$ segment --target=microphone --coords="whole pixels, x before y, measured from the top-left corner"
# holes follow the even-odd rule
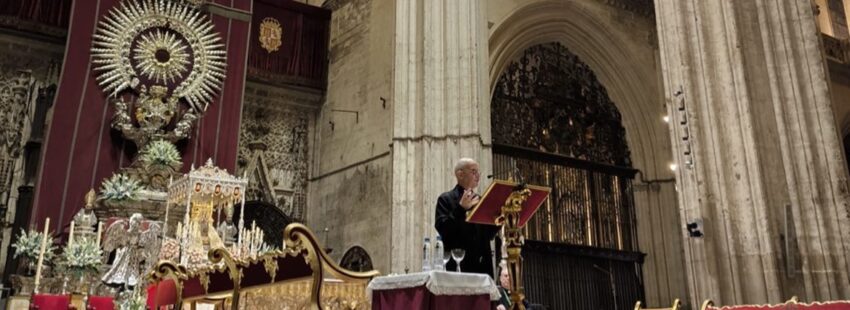
[[[521,176],[519,169],[514,164],[510,169],[498,172],[488,175],[487,174],[487,179],[500,178],[500,179],[510,174],[512,174],[516,176]]]

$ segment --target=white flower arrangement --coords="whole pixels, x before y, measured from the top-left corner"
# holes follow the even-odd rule
[[[45,233],[33,230],[27,231],[22,229],[17,239],[12,245],[15,249],[14,258],[21,256],[28,258],[32,261],[38,258],[42,240]],[[45,261],[51,261],[53,254],[56,249],[54,244],[54,240],[51,236],[47,241],[48,243],[45,250]]]
[[[165,140],[156,140],[146,145],[141,153],[140,160],[146,166],[157,165],[174,166],[182,163],[181,156],[175,145]]]
[[[94,241],[84,238],[66,247],[61,257],[61,264],[70,271],[77,273],[92,272],[96,272],[102,263],[102,250]]]
[[[123,201],[133,201],[138,200],[138,196],[140,192],[144,187],[138,180],[125,174],[119,174],[115,174],[110,178],[103,182],[101,190],[101,197],[106,200]]]

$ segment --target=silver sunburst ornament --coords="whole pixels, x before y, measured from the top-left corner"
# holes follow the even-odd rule
[[[190,57],[187,51],[188,46],[178,38],[178,34],[171,32],[166,32],[161,29],[157,29],[151,33],[142,34],[137,46],[134,50],[134,59],[144,75],[151,77],[158,83],[170,83],[175,81],[188,71],[190,63]]]
[[[225,71],[225,57],[224,44],[207,16],[188,4],[171,0],[129,0],[121,2],[110,10],[100,23],[94,38],[92,51],[94,70],[98,72],[97,81],[109,96],[116,96],[125,89],[137,89],[142,85],[152,86],[165,84],[171,91],[171,95],[186,100],[194,110],[201,112],[205,110],[214,95],[220,90]]]

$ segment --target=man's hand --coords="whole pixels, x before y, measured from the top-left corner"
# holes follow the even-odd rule
[[[505,306],[500,304],[501,305],[498,305],[496,309],[499,310],[506,310]]]
[[[468,189],[465,189],[460,201],[460,205],[466,210],[468,210],[479,203],[480,201],[480,197],[475,194],[472,190]]]

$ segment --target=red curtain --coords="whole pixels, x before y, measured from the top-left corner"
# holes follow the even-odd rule
[[[95,75],[90,66],[90,52],[92,37],[99,19],[120,0],[88,0],[74,1],[62,74],[54,105],[52,121],[47,135],[37,184],[33,209],[32,224],[39,226],[50,216],[54,231],[69,223],[72,217],[83,205],[83,197],[90,188],[98,188],[103,179],[109,177],[120,168],[129,165],[131,155],[124,149],[133,147],[110,128],[113,109],[106,102],[105,95],[96,82]],[[212,21],[225,42],[227,51],[227,71],[222,90],[196,125],[194,133],[184,146],[184,171],[193,164],[197,167],[211,157],[215,164],[232,172],[236,165],[238,132],[241,115],[241,102],[244,89],[245,71],[250,22],[213,15]],[[252,0],[215,0],[218,5],[245,12],[252,12]]]
[[[289,0],[256,0],[251,33],[250,53],[248,59],[250,76],[262,79],[270,79],[305,86],[323,89],[326,84],[329,30],[331,11]],[[268,17],[277,20],[282,27],[281,44],[276,51],[269,52],[261,46],[259,35],[261,22]]]
[[[31,21],[51,26],[64,28],[68,26],[69,15],[72,1],[68,0],[6,0],[0,2],[0,15],[11,16],[24,20]]]

